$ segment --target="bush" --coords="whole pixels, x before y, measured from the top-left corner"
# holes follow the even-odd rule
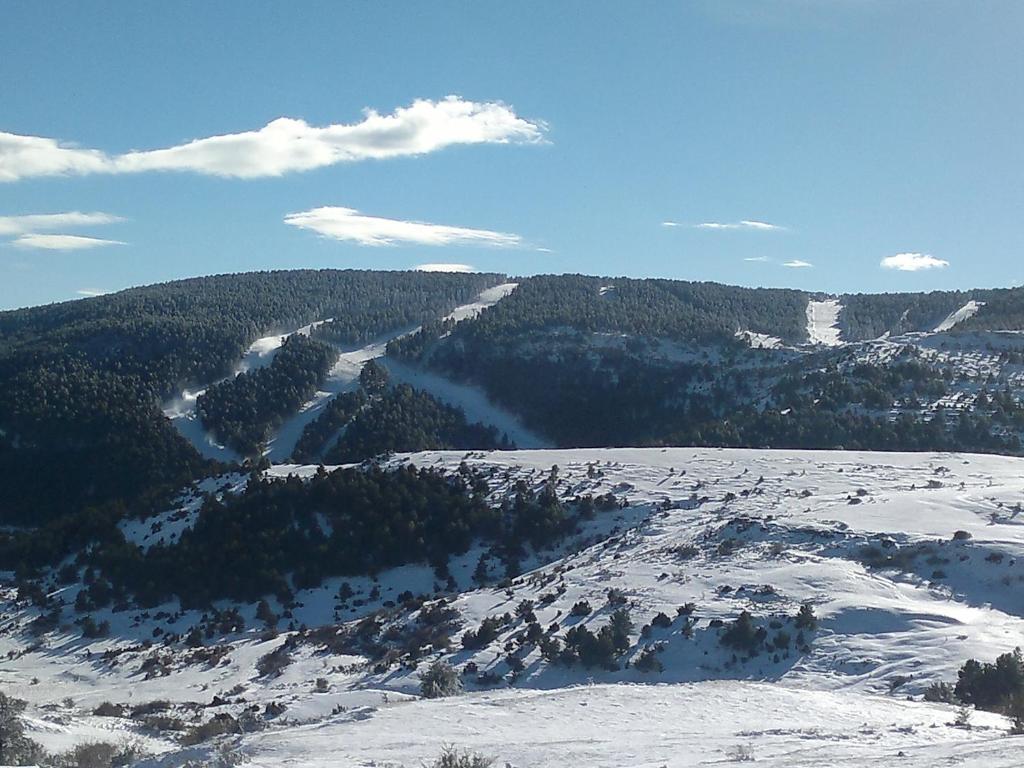
[[[1012,652],[1001,655],[992,663],[983,663],[972,659],[967,661],[958,673],[958,680],[954,692],[958,700],[984,710],[1008,713],[1013,700],[1024,695],[1024,658],[1019,647]]]
[[[462,635],[462,644],[465,649],[470,650],[477,650],[485,647],[497,638],[499,629],[503,626],[503,622],[502,618],[489,616],[484,619],[479,627],[476,631],[469,630]]]
[[[24,727],[21,717],[26,707],[26,702],[0,693],[0,764],[11,765],[25,765],[36,761],[43,754],[41,746],[24,735]]]
[[[750,613],[744,610],[732,625],[731,624],[722,636],[721,640],[722,644],[750,653],[754,653],[763,642],[767,634],[765,628],[756,626]]]
[[[660,612],[651,620],[651,626],[659,628],[666,629],[671,627],[672,621],[664,612]]]
[[[954,687],[948,683],[944,682],[939,682],[931,685],[926,689],[923,695],[924,700],[930,702],[952,704],[957,703],[957,699],[954,691]]]
[[[119,745],[104,742],[95,742],[78,745],[69,751],[51,758],[49,764],[55,768],[117,768],[130,765],[142,757],[145,753],[138,744],[129,741]]]
[[[444,747],[441,754],[433,763],[429,768],[490,768],[493,764],[493,760],[475,753],[457,751],[454,747]]]
[[[654,646],[647,646],[641,652],[634,664],[636,669],[644,673],[648,673],[652,672],[659,673],[664,669],[662,662],[657,657],[658,649]]]
[[[796,617],[796,625],[798,629],[814,630],[817,626],[817,618],[810,603],[803,603]]]
[[[587,600],[580,600],[574,604],[570,612],[572,616],[582,617],[588,615],[592,612],[592,608],[590,604]]]
[[[111,703],[110,701],[100,703],[93,711],[94,716],[107,717],[123,717],[125,713],[125,709],[124,705]]]
[[[432,663],[425,673],[420,674],[420,687],[421,695],[425,698],[438,698],[459,695],[462,691],[462,683],[457,672],[454,667],[441,659]]]
[[[291,659],[290,653],[286,647],[282,645],[275,650],[263,656],[257,661],[256,668],[260,676],[279,676],[290,663]]]

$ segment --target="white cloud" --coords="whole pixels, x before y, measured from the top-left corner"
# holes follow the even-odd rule
[[[764,256],[757,256],[755,257],[747,257],[743,259],[745,262],[749,262],[766,263],[770,261],[768,257]]]
[[[426,154],[452,145],[490,143],[541,143],[547,125],[519,117],[509,106],[499,102],[474,102],[451,96],[439,101],[420,99],[385,116],[368,109],[360,122],[317,127],[295,118],[280,117],[257,130],[202,138],[167,148],[110,155],[97,149],[85,149],[50,138],[27,136],[0,132],[0,181],[13,181],[36,176],[134,173],[152,171],[187,171],[225,177],[250,178],[274,176],[347,162]]]
[[[476,271],[474,267],[466,264],[452,263],[428,263],[418,265],[414,268],[416,271],[433,272],[471,273]]]
[[[33,214],[18,216],[0,216],[0,235],[18,235],[26,233],[59,229],[110,224],[121,222],[122,218],[110,214],[98,212],[88,213],[74,211],[70,212],[47,214]]]
[[[110,292],[110,291],[102,289],[90,289],[86,288],[84,289],[80,289],[76,291],[76,294],[83,297],[95,297],[104,295]]]
[[[949,262],[932,256],[928,254],[916,253],[901,253],[881,259],[880,266],[886,269],[892,269],[902,271],[918,271],[932,269],[941,269],[949,266]]]
[[[522,244],[521,238],[514,234],[421,222],[397,220],[364,215],[354,209],[342,207],[323,207],[287,215],[284,220],[287,224],[316,232],[326,237],[372,246],[403,244],[428,245],[473,245],[499,247],[514,247]]]
[[[58,234],[36,234],[30,233],[19,236],[12,241],[13,245],[20,248],[25,248],[51,250],[76,250],[89,249],[109,245],[126,245],[121,241],[111,240],[72,235]]]
[[[680,226],[678,222],[672,221],[664,221],[661,223],[661,227],[672,228]]]
[[[803,260],[795,259],[783,263],[783,266],[790,268],[809,268],[813,267],[813,264]]]
[[[784,231],[786,228],[782,226],[760,221],[750,220],[743,220],[736,222],[725,223],[719,222],[705,222],[694,225],[694,228],[712,230],[745,230],[768,231]]]

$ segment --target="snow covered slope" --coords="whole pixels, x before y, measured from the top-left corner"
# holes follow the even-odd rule
[[[934,328],[934,332],[944,332],[950,330],[960,323],[972,317],[984,306],[985,302],[972,300],[967,302],[964,306],[953,312]]]
[[[383,335],[366,346],[352,350],[342,350],[338,360],[329,373],[322,388],[290,418],[286,420],[267,444],[265,455],[272,463],[279,463],[289,460],[306,426],[318,417],[323,408],[335,395],[356,388],[362,366],[370,360],[384,358],[389,341],[414,333],[419,327],[415,326]],[[470,420],[493,425],[510,437],[517,446],[527,448],[542,447],[549,444],[520,425],[517,418],[505,411],[492,405],[484,393],[476,388],[456,383],[441,376],[396,362],[389,361],[385,364],[395,379],[426,391],[445,402],[463,409]],[[458,307],[443,319],[458,322],[475,317],[485,309],[507,296],[517,287],[517,283],[506,283],[483,290],[474,301]]]
[[[807,309],[807,330],[810,343],[828,346],[836,346],[841,344],[840,331],[838,324],[838,318],[842,308],[841,303],[836,298],[822,301],[810,300]]]
[[[107,733],[146,735],[154,766],[180,766],[186,758],[210,760],[216,744],[226,744],[255,766],[420,766],[447,744],[461,745],[521,768],[553,766],[683,766],[758,762],[775,766],[1018,765],[1022,740],[1009,738],[1004,718],[974,711],[969,729],[955,726],[955,708],[920,701],[930,683],[953,680],[966,658],[989,660],[1024,643],[1024,459],[977,455],[646,448],[491,452],[426,452],[393,459],[456,473],[463,462],[488,477],[490,503],[510,497],[519,481],[538,489],[554,475],[559,496],[614,495],[620,506],[600,512],[554,549],[528,552],[520,577],[480,587],[471,578],[483,548],[476,546],[449,564],[457,591],[446,594],[429,567],[414,564],[369,577],[332,580],[300,592],[280,635],[264,634],[253,605],[238,606],[248,628],[209,636],[199,649],[159,639],[188,631],[201,617],[176,605],[94,613],[112,624],[110,638],[87,640],[69,623],[36,639],[26,629],[38,610],[4,589],[0,630],[0,683],[6,692],[29,700],[32,738],[57,746]],[[635,625],[617,671],[548,663],[535,645],[521,643],[526,624],[514,616],[484,647],[459,649],[460,635],[529,601],[541,627],[584,625],[595,631],[609,620],[611,588],[630,612]],[[400,592],[429,595],[439,588],[453,616],[453,646],[383,663],[324,645],[318,635],[297,630],[377,618],[380,642],[402,642],[423,612],[401,604]],[[160,700],[189,725],[254,709],[262,730],[184,748],[173,732],[145,732],[137,718],[98,718],[90,713],[101,701],[135,705]],[[819,624],[805,639],[748,657],[723,644],[723,630],[744,610],[771,633],[798,636],[792,619],[802,604],[812,605]],[[418,674],[436,657],[477,671],[464,677],[465,695],[438,701],[418,700]],[[126,536],[144,546],[173,540],[195,518],[196,493],[167,515],[124,525]],[[257,660],[287,644],[290,661],[277,677],[260,674]],[[246,478],[236,475],[209,482],[198,491],[238,492]],[[635,665],[649,645],[664,669],[644,673]],[[271,474],[309,476],[316,467],[281,465]],[[57,587],[70,607],[80,586]],[[341,582],[348,582],[354,599],[338,604]],[[509,647],[523,665],[517,674],[509,667]],[[283,708],[283,716],[263,716],[268,705]],[[583,600],[593,608],[586,616],[572,608]]]

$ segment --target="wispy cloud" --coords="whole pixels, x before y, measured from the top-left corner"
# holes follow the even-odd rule
[[[11,242],[17,248],[52,250],[80,250],[112,245],[126,245],[122,241],[103,239],[81,236],[61,234],[46,234],[30,233],[19,236]]]
[[[933,269],[942,269],[949,266],[949,262],[928,254],[918,253],[901,253],[881,259],[880,266],[884,268],[902,271],[917,271]]]
[[[0,216],[0,234],[5,236],[52,230],[112,224],[123,221],[122,217],[100,212],[85,213],[76,211],[69,212],[46,214],[33,214],[17,216]]]
[[[382,246],[402,244],[429,245],[472,245],[498,247],[515,247],[523,244],[520,236],[508,233],[413,221],[406,221],[365,215],[354,209],[342,207],[321,207],[308,211],[288,214],[284,220],[287,224],[316,232],[323,236],[370,246]]]
[[[678,227],[681,225],[677,222],[673,221],[664,221],[660,223],[662,227],[671,228]]]
[[[786,228],[782,226],[760,221],[750,220],[743,220],[736,222],[705,222],[693,225],[693,228],[709,230],[744,230],[767,231],[784,231]]]
[[[13,236],[9,243],[16,247],[26,249],[61,250],[78,250],[110,245],[124,245],[123,241],[95,238],[69,234],[43,234],[43,232],[59,229],[71,229],[112,224],[124,221],[121,217],[101,212],[84,213],[77,211],[42,214],[31,214],[15,216],[0,216],[0,236]]]
[[[427,263],[418,265],[414,268],[416,271],[431,272],[471,273],[476,271],[474,267],[468,264],[452,263]]]
[[[102,289],[96,289],[84,288],[76,291],[76,294],[83,297],[95,297],[104,295],[110,292],[110,291]]]
[[[152,171],[187,171],[216,176],[242,178],[269,177],[348,162],[427,154],[452,145],[526,143],[541,143],[547,125],[519,117],[512,108],[500,102],[474,102],[453,96],[437,101],[420,99],[387,115],[365,109],[363,119],[357,123],[312,126],[300,119],[282,117],[257,130],[202,138],[167,148],[111,154],[95,149],[86,149],[54,139],[0,132],[0,182],[40,176],[136,173]]]
[[[783,267],[799,269],[806,268],[811,268],[814,266],[812,263],[802,260],[796,259],[792,259],[783,263]]]
[[[747,257],[742,260],[746,262],[766,263],[770,261],[769,257],[763,256],[757,256],[753,257]]]

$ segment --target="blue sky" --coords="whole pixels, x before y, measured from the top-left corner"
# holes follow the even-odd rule
[[[1024,3],[866,0],[709,0],[705,2],[351,3],[9,2],[3,3],[0,39],[0,309],[26,306],[198,274],[299,267],[409,268],[424,264],[462,264],[514,274],[560,272],[681,278],[840,292],[1007,286],[1024,282],[1024,138]]]

